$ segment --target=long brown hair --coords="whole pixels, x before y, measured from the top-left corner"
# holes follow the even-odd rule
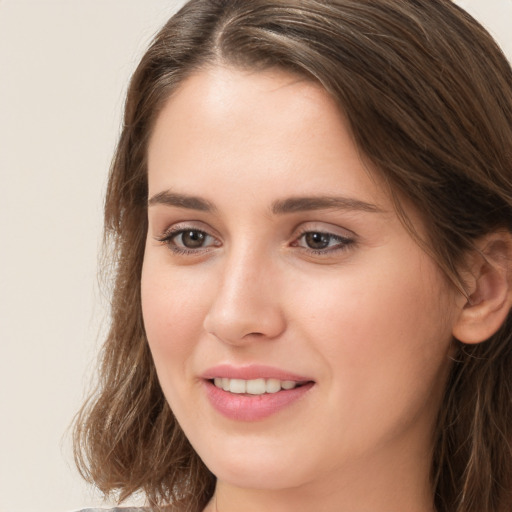
[[[423,217],[430,237],[421,242],[456,286],[465,289],[459,274],[461,257],[478,238],[496,229],[512,230],[512,71],[504,55],[486,31],[464,11],[448,0],[192,0],[170,19],[156,37],[133,75],[127,96],[123,130],[111,168],[105,207],[105,234],[114,268],[110,331],[103,349],[99,386],[77,417],[75,433],[76,461],[83,475],[106,493],[117,492],[121,501],[141,489],[152,505],[179,504],[180,510],[201,510],[212,495],[216,481],[189,444],[162,395],[145,335],[141,311],[140,282],[146,232],[147,183],[146,150],[154,122],[164,103],[191,72],[218,63],[259,70],[276,66],[320,83],[335,98],[348,121],[360,152],[386,181],[403,222],[409,226],[399,198],[411,200]],[[498,332],[483,344],[465,345],[454,339],[457,349],[437,424],[432,465],[433,498],[438,512],[503,512],[512,510],[512,317],[511,313]]]

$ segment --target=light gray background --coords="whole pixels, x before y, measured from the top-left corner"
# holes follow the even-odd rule
[[[107,171],[119,129],[122,106],[128,78],[153,34],[184,0],[0,0],[0,491],[0,512],[65,512],[102,503],[99,496],[83,484],[74,468],[67,429],[86,391],[99,345],[107,305],[97,286],[97,254],[101,238],[101,207]],[[512,0],[462,0],[458,1],[486,25],[512,59]]]

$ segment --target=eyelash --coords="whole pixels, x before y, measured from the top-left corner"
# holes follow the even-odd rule
[[[327,256],[337,252],[348,250],[349,247],[356,242],[353,238],[346,237],[326,231],[306,229],[300,232],[291,244],[292,247],[296,247],[303,251],[315,256]],[[215,238],[206,231],[192,227],[175,226],[169,229],[160,237],[155,238],[157,241],[165,245],[174,253],[178,255],[196,255],[203,254],[210,251],[214,247],[220,246],[214,243],[207,247],[189,248],[177,246],[174,240],[179,236],[187,232],[215,240]],[[316,249],[309,247],[304,247],[299,245],[300,240],[308,235],[321,235],[329,238],[328,244],[333,241],[337,242],[334,247],[328,248]]]
[[[174,253],[178,255],[194,255],[203,254],[211,249],[211,247],[200,247],[195,249],[177,246],[174,241],[177,237],[186,233],[194,233],[215,239],[214,237],[203,230],[192,227],[175,226],[169,229],[160,237],[155,238],[161,243],[164,244]]]
[[[347,250],[350,246],[354,244],[355,239],[339,235],[323,230],[317,230],[305,229],[299,233],[292,244],[293,247],[298,247],[310,254],[317,256],[327,256],[339,252]],[[300,247],[298,242],[309,234],[314,235],[320,235],[329,237],[329,243],[332,241],[338,242],[333,247],[322,249],[314,249],[310,247]]]

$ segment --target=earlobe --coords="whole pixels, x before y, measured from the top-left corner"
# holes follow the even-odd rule
[[[468,257],[469,278],[467,280],[467,287],[468,297],[460,310],[452,332],[453,336],[463,343],[474,344],[482,342],[491,337],[502,325],[511,309],[512,301],[512,234],[504,230],[492,233],[479,240],[474,251]]]

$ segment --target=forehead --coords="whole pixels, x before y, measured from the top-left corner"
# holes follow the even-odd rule
[[[276,193],[281,189],[285,195],[308,195],[323,194],[334,187],[339,194],[362,195],[361,199],[372,202],[388,202],[380,186],[370,175],[353,140],[344,118],[334,100],[319,84],[279,70],[251,72],[221,67],[201,70],[189,77],[171,96],[157,118],[148,149],[148,163],[150,196],[166,188],[178,189],[222,182],[232,187],[239,186],[242,191],[268,192],[269,184],[276,185],[270,190]]]
[[[202,68],[188,76],[172,94],[163,110],[172,110],[177,114],[186,112],[188,115],[197,113],[210,116],[224,125],[231,120],[236,123],[239,118],[249,115],[252,121],[262,120],[267,124],[266,111],[255,111],[253,107],[266,105],[272,109],[275,117],[285,114],[289,116],[295,114],[319,116],[317,115],[327,101],[333,112],[337,110],[334,100],[330,96],[317,82],[278,68],[271,68],[264,70],[248,70],[221,65]]]

